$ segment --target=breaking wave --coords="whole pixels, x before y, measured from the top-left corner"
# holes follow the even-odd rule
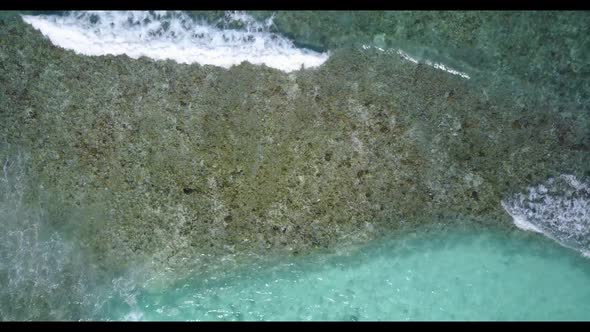
[[[129,11],[75,11],[60,15],[24,15],[22,20],[36,28],[54,44],[82,55],[97,56],[110,54],[115,55],[125,54],[135,59],[145,56],[157,60],[173,60],[179,63],[191,64],[212,65],[227,68],[244,62],[271,67],[287,72],[319,66],[328,59],[329,54],[295,47],[293,42],[278,34],[270,32],[272,17],[264,22],[258,22],[245,13],[226,13],[225,21],[238,23],[244,28],[236,29],[223,29],[197,20],[183,12]]]
[[[540,233],[554,240],[562,245],[580,251],[585,257],[590,257],[590,184],[581,181],[572,175],[561,175],[558,177],[549,179],[545,183],[529,187],[526,194],[518,194],[502,201],[502,206],[512,217],[516,226],[524,230]]]

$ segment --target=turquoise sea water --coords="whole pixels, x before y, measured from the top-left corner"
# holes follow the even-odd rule
[[[515,231],[480,229],[470,228],[431,232],[424,230],[387,239],[353,251],[286,259],[278,262],[248,267],[232,274],[183,280],[166,289],[143,289],[125,303],[111,303],[105,313],[105,319],[124,320],[212,320],[281,321],[302,320],[306,321],[421,320],[590,320],[590,260],[539,235]]]

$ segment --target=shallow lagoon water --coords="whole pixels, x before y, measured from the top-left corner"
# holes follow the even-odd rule
[[[434,232],[422,229],[412,233],[381,240],[368,246],[352,251],[283,259],[280,263],[251,266],[231,274],[183,280],[170,289],[144,290],[137,294],[134,305],[111,303],[105,319],[118,320],[176,320],[212,321],[223,320],[311,321],[416,320],[590,320],[590,261],[574,251],[563,247],[537,234],[493,229],[459,228],[442,232]]]

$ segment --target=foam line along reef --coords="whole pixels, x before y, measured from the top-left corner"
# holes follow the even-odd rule
[[[44,34],[56,45],[83,55],[96,56],[109,54],[118,55],[125,54],[134,59],[143,56],[158,60],[173,60],[179,63],[198,63],[202,65],[213,65],[227,68],[245,61],[255,64],[261,64],[288,72],[305,68],[317,67],[328,59],[329,54],[295,47],[292,42],[282,36],[268,31],[268,24],[258,23],[245,13],[235,13],[228,15],[227,19],[243,23],[245,27],[238,29],[221,29],[197,20],[182,12],[105,11],[89,11],[85,12],[69,12],[63,15],[24,15],[23,19]]]

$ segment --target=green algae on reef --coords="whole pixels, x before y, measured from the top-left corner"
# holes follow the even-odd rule
[[[93,241],[88,245],[99,263],[111,265],[147,260],[169,267],[183,267],[187,261],[205,264],[212,257],[280,252],[299,254],[318,248],[372,239],[390,230],[428,220],[434,216],[458,214],[508,224],[509,218],[499,203],[503,196],[562,172],[588,177],[590,166],[587,115],[580,112],[558,112],[540,102],[514,103],[508,98],[491,97],[465,80],[436,69],[370,50],[339,48],[321,68],[290,73],[244,63],[230,69],[115,56],[85,57],[54,46],[34,29],[18,20],[0,20],[0,141],[30,153],[29,175],[35,180],[28,193],[29,200],[45,199],[50,219],[59,228],[73,222]],[[10,158],[8,150],[2,152],[2,165]],[[91,218],[73,218],[89,210]]]

